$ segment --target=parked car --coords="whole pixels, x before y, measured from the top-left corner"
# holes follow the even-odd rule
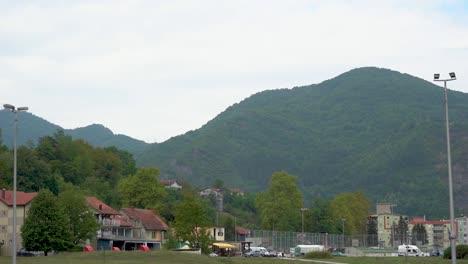
[[[261,251],[259,250],[252,250],[254,251],[249,251],[244,254],[245,257],[261,257],[262,255]]]
[[[25,256],[29,257],[38,256],[44,255],[44,252],[42,251],[29,251],[25,249],[21,249],[17,251],[17,256]]]

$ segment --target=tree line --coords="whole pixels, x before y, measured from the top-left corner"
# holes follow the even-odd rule
[[[154,209],[173,227],[178,231],[176,237],[170,238],[181,241],[192,241],[194,246],[205,248],[210,242],[209,237],[204,236],[206,232],[194,227],[224,226],[226,240],[234,240],[236,225],[252,229],[267,229],[281,231],[295,231],[341,233],[344,227],[346,234],[365,234],[367,217],[371,202],[361,191],[337,194],[332,200],[317,199],[306,202],[300,189],[297,184],[297,176],[291,175],[284,171],[274,172],[270,179],[268,190],[255,194],[247,193],[243,195],[231,193],[220,180],[213,180],[213,186],[224,190],[224,212],[216,212],[214,199],[203,199],[198,196],[196,189],[186,182],[182,182],[182,191],[163,188],[159,178],[160,172],[158,168],[137,168],[133,157],[129,152],[112,147],[102,148],[94,147],[81,140],[75,140],[58,130],[54,135],[40,138],[36,146],[31,143],[18,147],[18,190],[28,192],[39,192],[39,196],[34,200],[28,217],[23,227],[23,240],[28,249],[35,249],[38,244],[46,245],[43,239],[39,240],[38,230],[44,230],[48,224],[42,227],[36,226],[45,222],[36,220],[43,216],[44,212],[37,208],[55,208],[47,214],[47,220],[56,223],[52,226],[62,229],[53,232],[63,234],[61,239],[51,239],[51,243],[63,242],[40,249],[46,251],[68,249],[78,245],[94,235],[97,228],[86,214],[85,196],[95,196],[117,209],[124,207],[134,207],[146,209]],[[13,154],[11,150],[1,144],[0,149],[0,184],[5,188],[12,188]],[[77,201],[81,199],[83,203]]]

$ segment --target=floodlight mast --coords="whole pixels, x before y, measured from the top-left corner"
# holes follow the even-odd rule
[[[28,107],[20,107],[16,108],[16,107],[10,104],[3,104],[4,108],[10,110],[14,113],[14,141],[13,145],[14,151],[14,163],[13,168],[14,166],[13,177],[13,223],[12,246],[12,264],[16,264],[17,248],[17,191],[17,134],[18,112],[29,110]]]
[[[440,79],[440,74],[434,74],[434,81],[444,82],[445,109],[446,120],[446,133],[447,149],[448,171],[449,194],[450,214],[450,233],[449,235],[451,247],[451,254],[452,264],[456,264],[456,243],[455,239],[456,239],[455,233],[456,233],[454,222],[454,207],[453,188],[452,173],[451,158],[450,139],[449,122],[448,107],[447,86],[447,82],[450,81],[456,80],[456,76],[454,72],[449,72],[450,79]]]

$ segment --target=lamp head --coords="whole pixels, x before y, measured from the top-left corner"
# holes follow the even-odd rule
[[[450,72],[449,74],[450,78],[455,79],[456,77],[455,73],[454,72]]]
[[[434,80],[438,80],[440,78],[440,74],[436,73],[435,75],[434,73]]]
[[[17,111],[27,111],[28,109],[28,107],[19,107],[18,106]]]
[[[15,110],[15,106],[14,106],[10,104],[5,104],[2,106],[6,109],[9,109],[14,111]]]

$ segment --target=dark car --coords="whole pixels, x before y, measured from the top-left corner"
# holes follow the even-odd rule
[[[17,251],[17,256],[20,256],[31,257],[44,255],[44,252],[40,251],[30,251],[23,249],[21,249]]]

